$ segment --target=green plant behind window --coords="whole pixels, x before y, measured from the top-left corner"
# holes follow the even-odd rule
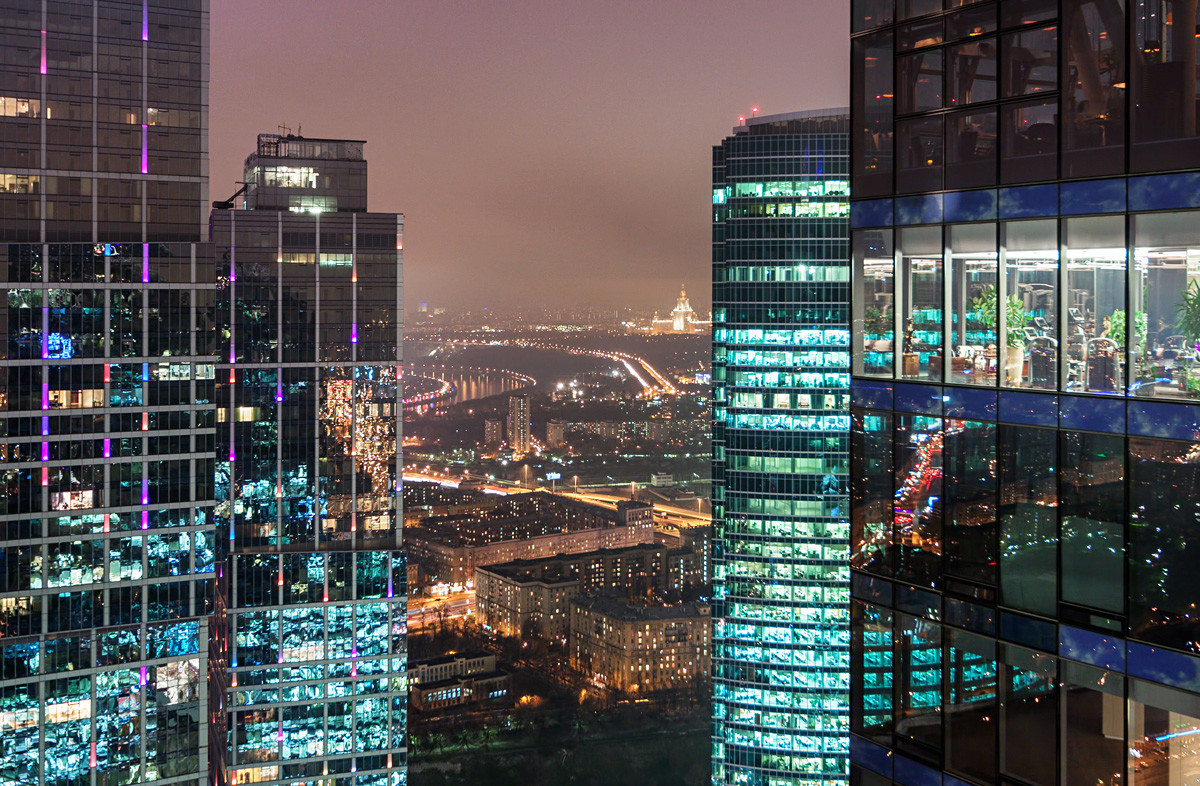
[[[1023,347],[1025,337],[1023,331],[1028,321],[1028,317],[1023,307],[1022,301],[1015,295],[1009,295],[1006,299],[1006,323],[1007,345],[1014,347]],[[983,289],[980,293],[972,302],[971,309],[978,312],[978,321],[989,328],[994,328],[996,324],[997,302],[997,290],[993,284]]]

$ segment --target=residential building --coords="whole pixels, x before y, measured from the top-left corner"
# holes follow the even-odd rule
[[[363,141],[262,134],[245,164],[245,195],[241,208],[223,203],[210,215],[218,278],[217,326],[225,339],[218,374],[218,524],[229,551],[225,608],[228,624],[229,783],[289,783],[354,771],[359,782],[403,783],[406,764],[406,568],[396,501],[400,470],[400,405],[397,377],[400,349],[402,215],[366,211],[366,165]]]
[[[599,685],[619,691],[644,692],[684,687],[709,680],[712,622],[709,605],[697,602],[672,605],[632,603],[606,595],[579,596],[572,601],[569,640],[569,657],[572,668]]]
[[[5,349],[0,362],[0,458],[0,782],[31,784],[112,784],[148,780],[200,785],[206,781],[213,746],[223,746],[220,707],[211,706],[209,649],[217,554],[213,525],[214,343],[210,317],[215,281],[207,240],[209,5],[207,0],[57,3],[2,0],[0,14],[5,56],[0,91],[0,266]]]
[[[639,545],[574,554],[563,554],[535,560],[523,560],[477,567],[475,573],[476,615],[485,627],[505,635],[522,636],[528,633],[551,639],[566,639],[569,622],[569,600],[579,594],[602,592],[621,597],[644,597],[703,585],[708,577],[702,574],[703,559],[690,548],[669,549],[661,544],[645,543]]]
[[[630,546],[653,541],[653,506],[633,501],[618,501],[615,510],[543,492],[505,496],[498,504],[490,500],[475,510],[450,515],[426,517],[416,526],[405,529],[406,548],[413,559],[421,561],[430,580],[463,585],[474,579],[477,566]]]
[[[531,422],[530,397],[526,394],[509,396],[509,411],[507,419],[507,439],[509,447],[517,454],[523,454],[529,452],[531,435]]]
[[[484,422],[484,445],[491,448],[498,447],[504,442],[503,430],[503,422],[498,419],[486,419]]]
[[[713,354],[713,784],[795,784],[844,786],[848,777],[848,674],[849,528],[846,493],[849,417],[849,174],[847,109],[832,109],[747,118],[713,152],[713,253],[714,307]]]
[[[852,3],[852,504],[852,778],[856,783],[1184,784],[1200,769],[1200,625],[1194,553],[1200,474],[1197,344],[1200,283],[1200,136],[1197,129],[1197,3],[1087,0],[958,3],[858,0]]]
[[[562,448],[566,443],[566,434],[568,425],[565,421],[553,420],[547,423],[546,430],[547,437],[546,438],[547,446],[553,448]]]

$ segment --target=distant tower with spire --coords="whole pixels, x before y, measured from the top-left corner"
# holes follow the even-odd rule
[[[681,284],[681,290],[674,309],[671,314],[672,318],[672,330],[677,333],[686,332],[691,332],[692,326],[690,323],[694,321],[694,313],[686,293],[685,286]]]

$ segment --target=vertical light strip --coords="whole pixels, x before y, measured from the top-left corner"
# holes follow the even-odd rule
[[[41,30],[40,74],[45,75],[48,73],[47,64],[47,30]]]
[[[150,279],[149,244],[143,242],[143,255],[142,278],[142,283],[149,283]],[[143,173],[146,173],[145,154],[145,147],[143,144]]]
[[[143,0],[142,9],[142,30],[141,41],[148,41],[149,39],[148,31],[149,27],[148,22],[148,0]]]
[[[141,174],[148,174],[148,125],[143,123],[141,127],[142,132],[141,145]]]

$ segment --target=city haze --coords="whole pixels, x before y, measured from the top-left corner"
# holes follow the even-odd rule
[[[212,199],[232,195],[256,135],[285,126],[306,136],[366,139],[372,210],[405,212],[405,293],[410,309],[420,302],[456,308],[621,307],[668,312],[682,283],[698,311],[710,308],[710,149],[755,105],[762,115],[847,104],[848,13],[846,0],[758,1],[733,7],[712,0],[684,3],[457,2],[357,0],[345,4],[212,0],[212,95],[255,98],[213,101],[210,125]]]

